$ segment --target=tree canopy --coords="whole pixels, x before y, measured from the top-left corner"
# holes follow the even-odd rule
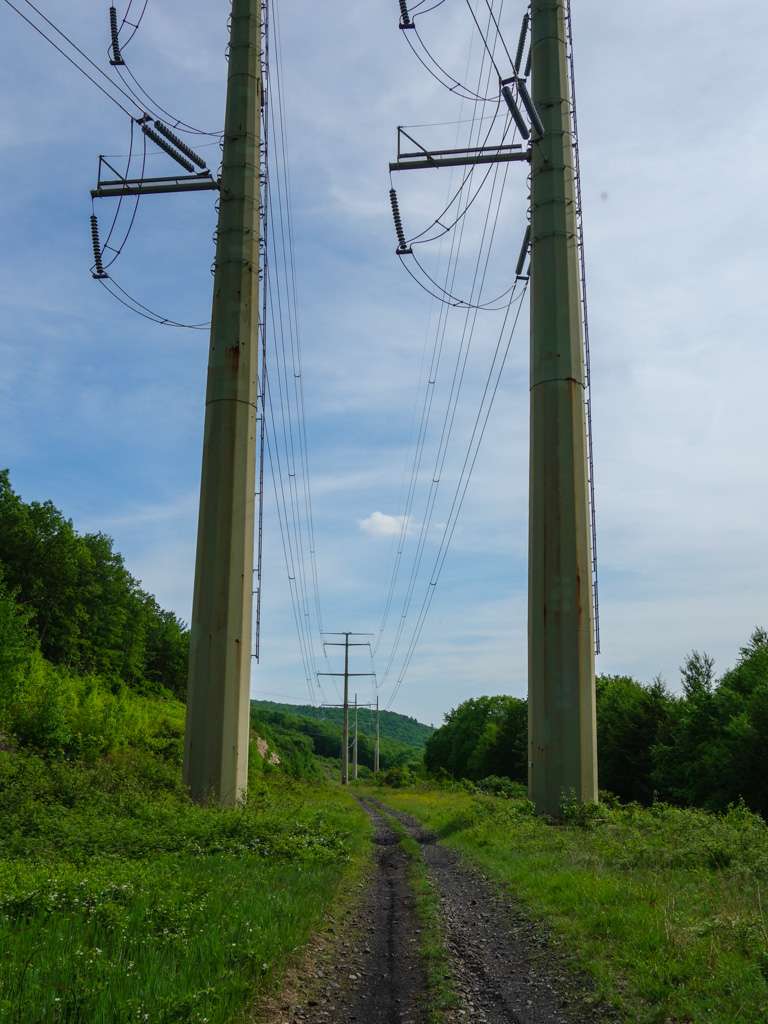
[[[712,657],[694,649],[681,664],[681,695],[673,695],[660,678],[647,685],[625,675],[598,676],[597,683],[598,770],[601,789],[609,791],[623,800],[649,804],[656,798],[680,805],[722,810],[742,799],[754,810],[768,817],[768,785],[765,769],[768,746],[768,632],[758,627],[740,652],[737,664],[717,680]],[[468,699],[447,715],[444,723],[428,740],[424,759],[429,771],[477,781],[493,774],[524,782],[527,774],[527,702],[513,697],[497,696]]]
[[[180,696],[185,692],[188,634],[185,624],[172,612],[163,610],[126,568],[122,556],[114,550],[112,539],[102,532],[79,534],[52,502],[24,502],[12,488],[8,470],[0,471],[0,571],[4,580],[5,602],[11,600],[48,661],[80,673],[92,673],[118,678],[135,687],[161,685]]]

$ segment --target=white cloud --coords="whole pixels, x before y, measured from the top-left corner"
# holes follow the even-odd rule
[[[389,537],[399,535],[403,527],[406,517],[401,515],[391,515],[377,511],[375,511],[366,518],[359,520],[359,526],[362,531],[374,537]]]

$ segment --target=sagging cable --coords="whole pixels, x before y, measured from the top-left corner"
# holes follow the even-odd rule
[[[112,58],[109,63],[114,66],[125,64],[121,54],[119,39],[119,33],[117,21],[117,12],[115,6],[110,6],[109,11],[109,17],[112,53]]]
[[[544,128],[538,112],[532,100],[529,92],[525,83],[522,79],[517,79],[517,83],[518,94],[529,116],[533,130],[540,139],[544,134]]]
[[[401,218],[396,190],[392,188],[389,193],[396,233],[398,241],[398,247],[396,251],[398,255],[408,254],[412,253],[411,247],[407,244]]]
[[[399,0],[399,4],[401,13],[401,18],[399,26],[400,30],[412,29],[415,27],[410,16],[407,5],[407,0]]]
[[[517,74],[522,65],[523,56],[530,20],[528,12],[526,12],[523,17],[515,60],[515,70]]]
[[[160,148],[170,156],[190,173],[194,172],[194,166],[188,159],[175,149],[160,135],[144,123],[140,125],[142,132]]]
[[[516,103],[511,87],[505,84],[502,88],[502,95],[507,105],[521,135],[524,140],[528,139],[530,135],[528,127],[523,116]]]
[[[162,135],[174,146],[192,161],[201,169],[206,169],[206,161],[196,153],[177,135],[163,123],[159,120],[155,120],[154,125],[158,132]]]
[[[103,265],[97,216],[92,213],[90,220],[95,269],[92,273],[93,279],[105,279],[109,276],[106,272]]]
[[[517,263],[516,268],[516,278],[526,280],[529,275],[524,275],[523,272],[524,263],[529,250],[531,238],[531,225],[528,223],[524,237]]]

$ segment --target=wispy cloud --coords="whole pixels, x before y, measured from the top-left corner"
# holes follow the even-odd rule
[[[400,515],[392,515],[378,511],[375,511],[368,516],[358,521],[359,528],[365,533],[374,537],[388,537],[399,536],[407,522],[407,517]]]

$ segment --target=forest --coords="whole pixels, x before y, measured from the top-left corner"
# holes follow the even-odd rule
[[[712,657],[695,650],[685,658],[681,667],[681,692],[675,695],[660,677],[648,685],[624,675],[604,675],[597,678],[598,781],[605,797],[648,805],[656,801],[721,811],[742,799],[751,809],[768,817],[768,787],[765,774],[765,753],[768,748],[768,632],[757,627],[740,651],[736,665],[717,679]],[[493,776],[524,782],[527,774],[527,701],[505,695],[469,699],[448,714],[444,724],[426,741],[425,766],[432,773],[477,781]]]
[[[50,501],[25,503],[13,490],[8,470],[1,470],[0,479],[0,657],[17,662],[33,644],[46,661],[76,674],[92,674],[151,690],[160,686],[183,698],[186,684],[188,640],[187,628],[173,612],[163,610],[152,595],[144,591],[125,566],[122,556],[114,550],[112,539],[102,532],[78,534],[70,521]]]

